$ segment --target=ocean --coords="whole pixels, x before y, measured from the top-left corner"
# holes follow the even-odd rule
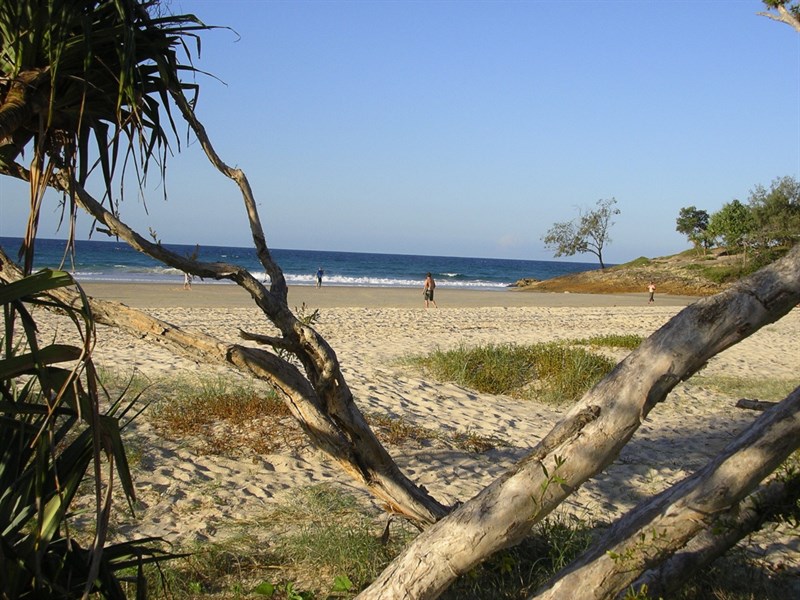
[[[271,249],[273,257],[282,269],[289,285],[314,285],[316,270],[321,267],[324,271],[323,285],[371,287],[420,287],[427,272],[431,272],[438,286],[478,290],[497,290],[506,288],[523,278],[546,279],[565,274],[600,268],[597,263],[522,260],[301,250]],[[78,240],[74,259],[68,257],[63,268],[73,274],[78,281],[86,281],[150,283],[154,282],[183,283],[183,274],[132,249],[123,242]],[[265,278],[265,273],[252,248],[211,246],[200,246],[199,259],[203,261],[233,263],[243,266],[260,279]],[[37,239],[35,268],[47,267],[58,268],[64,256],[65,244],[63,240]],[[15,257],[21,242],[20,238],[0,237],[0,244],[10,256]],[[194,246],[164,244],[167,248],[179,254],[189,256],[196,250]],[[214,284],[225,284],[230,282],[205,281]]]

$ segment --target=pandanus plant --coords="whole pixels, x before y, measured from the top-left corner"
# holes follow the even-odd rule
[[[0,285],[0,302],[5,316],[0,357],[0,588],[3,598],[78,598],[92,593],[107,598],[126,598],[117,574],[121,570],[134,570],[140,592],[146,591],[142,569],[146,563],[166,557],[155,538],[106,546],[114,490],[117,479],[131,507],[135,496],[121,435],[121,423],[127,423],[136,399],[128,401],[123,394],[101,411],[102,390],[90,355],[94,339],[94,324],[86,302],[77,306],[64,304],[52,294],[57,289],[71,287],[81,290],[67,272],[44,270],[12,283]],[[69,317],[82,344],[76,345],[40,341],[36,319],[42,307],[58,309]],[[94,483],[95,531],[81,531],[83,537],[92,541],[84,547],[73,535],[70,508],[81,484],[88,479]]]

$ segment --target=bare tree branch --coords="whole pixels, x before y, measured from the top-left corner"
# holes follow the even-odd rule
[[[764,413],[715,459],[689,477],[640,505],[621,518],[596,544],[532,597],[538,600],[555,600],[565,598],[605,599],[614,597],[637,579],[651,565],[657,565],[667,560],[699,534],[712,526],[719,515],[740,501],[800,446],[800,387],[781,403]]]
[[[748,498],[719,516],[711,527],[704,530],[663,563],[643,573],[630,587],[637,591],[646,586],[648,596],[654,598],[667,597],[693,574],[700,571],[726,552],[746,536],[762,527],[765,523],[789,517],[796,516],[798,499],[800,501],[800,476],[796,476],[787,481],[776,479],[761,487]]]
[[[359,597],[363,599],[435,598],[459,575],[465,573],[497,550],[516,544],[529,532],[532,525],[544,517],[588,479],[600,472],[614,460],[654,406],[665,399],[674,386],[697,371],[712,357],[789,312],[800,300],[800,245],[785,257],[715,296],[702,299],[683,310],[644,342],[588,393],[538,445],[528,456],[469,501],[420,535]]]

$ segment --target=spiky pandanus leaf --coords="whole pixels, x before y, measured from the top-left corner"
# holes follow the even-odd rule
[[[119,569],[138,564],[141,583],[143,565],[166,557],[150,540],[135,541],[104,547],[111,512],[110,485],[116,473],[130,505],[133,500],[133,485],[120,432],[119,415],[125,415],[132,406],[119,399],[113,402],[107,415],[100,412],[96,373],[90,357],[94,331],[86,297],[81,293],[82,305],[72,306],[60,302],[51,292],[61,287],[76,285],[68,273],[45,270],[13,283],[0,285],[0,301],[4,314],[4,333],[0,363],[0,574],[3,597],[16,598],[80,597],[91,592],[107,598],[125,598],[115,574]],[[93,545],[84,549],[69,535],[69,507],[93,464],[97,512]],[[34,311],[28,308],[37,305],[57,307],[70,317],[84,344],[75,346],[56,343],[40,346]],[[99,465],[108,464],[105,476]]]

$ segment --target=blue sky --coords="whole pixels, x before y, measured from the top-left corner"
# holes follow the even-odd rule
[[[763,5],[757,0],[507,2],[171,0],[172,11],[194,13],[206,23],[231,27],[204,33],[198,67],[220,78],[200,78],[201,92],[197,112],[225,162],[245,169],[258,201],[271,247],[550,260],[541,238],[553,223],[572,219],[600,199],[617,198],[619,210],[604,257],[609,263],[672,254],[689,246],[674,226],[680,207],[694,205],[712,213],[734,198],[745,201],[753,187],[787,175],[800,179],[800,33],[758,15]],[[151,226],[164,242],[213,245],[249,245],[249,232],[236,187],[205,163],[194,143],[170,160],[165,203],[159,189],[149,192],[146,211],[134,195],[127,195],[122,216],[145,232]],[[24,187],[0,179],[0,235],[21,235],[27,199]],[[40,235],[59,238],[49,208]],[[81,233],[85,239],[89,219],[81,219]],[[593,261],[591,254],[566,260]]]

